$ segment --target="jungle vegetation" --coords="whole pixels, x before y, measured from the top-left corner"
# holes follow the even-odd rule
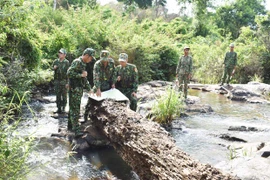
[[[81,55],[84,49],[88,47],[94,48],[97,52],[97,58],[100,51],[104,49],[109,50],[113,59],[118,63],[118,55],[122,52],[128,53],[130,63],[134,63],[138,67],[140,84],[151,80],[163,80],[170,81],[174,80],[176,67],[178,59],[183,53],[183,46],[190,46],[194,63],[193,81],[200,83],[219,83],[223,71],[222,66],[224,57],[230,43],[235,43],[235,50],[238,54],[238,67],[233,79],[233,83],[246,83],[254,79],[258,79],[265,83],[270,83],[270,12],[265,7],[264,0],[235,0],[230,3],[219,4],[214,0],[177,0],[182,7],[177,14],[169,14],[165,7],[166,0],[118,0],[120,3],[101,6],[95,0],[1,0],[0,6],[0,123],[7,123],[14,118],[14,113],[18,113],[23,99],[26,103],[31,97],[31,93],[36,87],[49,84],[53,78],[51,67],[52,61],[57,58],[57,53],[60,48],[64,48],[68,51],[67,58],[70,62]],[[18,149],[11,150],[7,145],[8,136],[4,128],[0,134],[1,138],[0,145],[0,159],[16,158],[15,153]],[[6,113],[12,109],[12,113],[4,120]],[[187,9],[191,9],[191,13],[187,13]],[[15,172],[21,172],[18,168]]]

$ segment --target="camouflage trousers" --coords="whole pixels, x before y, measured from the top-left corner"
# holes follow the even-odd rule
[[[188,85],[189,81],[188,74],[179,74],[178,78],[179,86],[179,91],[185,92],[184,93],[185,100],[187,97]]]
[[[125,89],[121,88],[118,89],[130,100],[130,109],[134,111],[136,111],[137,107],[137,98],[133,96],[132,95],[133,92],[132,91],[130,88]]]
[[[68,126],[73,129],[72,130],[76,132],[79,131],[80,127],[79,126],[79,122],[80,110],[81,100],[83,93],[83,88],[81,87],[77,87],[75,88],[71,88],[69,92],[69,109]]]
[[[221,82],[221,84],[224,84],[225,80],[227,84],[229,84],[232,72],[233,72],[234,67],[225,67],[224,70]]]
[[[67,84],[66,80],[62,81],[56,80],[55,83],[56,100],[56,102],[58,110],[63,111],[64,111],[67,103],[67,95],[66,82]]]

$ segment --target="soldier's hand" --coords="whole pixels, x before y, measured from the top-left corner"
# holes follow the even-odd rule
[[[54,69],[57,69],[59,67],[56,65],[54,65]]]
[[[112,87],[113,90],[115,88],[115,84],[112,84],[111,88]]]
[[[121,76],[118,76],[117,79],[117,81],[120,81],[121,80]]]
[[[66,89],[69,89],[70,88],[69,84],[67,84],[65,85]]]
[[[87,71],[83,71],[81,76],[84,77],[88,76],[87,75]]]
[[[93,94],[95,93],[91,90],[87,93],[91,96],[95,95]]]
[[[97,88],[96,96],[100,97],[101,96],[101,92],[100,87],[98,90]]]

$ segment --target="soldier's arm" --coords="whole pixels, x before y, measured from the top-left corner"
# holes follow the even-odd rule
[[[98,89],[100,89],[100,84],[101,86],[100,79],[100,67],[96,64],[94,65],[93,74],[93,78],[94,86]]]
[[[180,57],[178,61],[178,64],[176,70],[176,78],[178,78],[179,71],[181,66],[181,58],[183,57]]]
[[[235,68],[237,64],[237,53],[235,53],[235,57],[234,66]]]
[[[134,76],[134,80],[133,85],[132,92],[136,92],[135,93],[137,92],[139,82],[138,81],[138,71],[136,66],[134,66],[133,71]]]
[[[89,82],[85,76],[85,80],[84,78],[85,82],[85,84],[84,88],[88,91],[92,90],[91,89],[91,86]]]
[[[54,60],[52,67],[52,71],[53,69],[55,71],[57,68],[57,60],[58,59]]]
[[[225,64],[227,60],[227,52],[225,55],[223,64],[225,65]]]
[[[82,75],[79,69],[79,62],[77,61],[73,61],[67,72],[67,74],[68,78],[77,79],[81,78],[82,76]]]
[[[119,69],[118,66],[114,69],[113,78],[113,84],[115,84],[117,82],[118,72]]]
[[[189,74],[192,74],[193,68],[193,62],[192,57],[190,57],[190,61],[189,70]]]

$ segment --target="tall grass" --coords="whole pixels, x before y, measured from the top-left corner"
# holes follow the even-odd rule
[[[25,97],[27,93],[22,97],[15,97],[18,99],[20,99],[19,103],[13,103],[15,96],[18,96],[18,93],[13,96],[13,97],[10,103],[5,105],[6,104],[1,104],[0,109],[0,179],[13,179],[15,180],[24,179],[25,176],[29,171],[28,165],[26,163],[26,159],[28,158],[31,148],[31,144],[32,140],[31,137],[21,137],[16,135],[16,129],[21,119],[16,119],[14,113],[15,112],[21,109],[22,104],[25,102]]]
[[[155,103],[152,110],[153,114],[155,117],[155,121],[161,124],[170,124],[175,116],[180,115],[180,113],[183,109],[184,105],[184,98],[182,93],[181,92],[177,92],[173,89],[172,88],[168,88],[165,94],[157,99],[157,103]]]

